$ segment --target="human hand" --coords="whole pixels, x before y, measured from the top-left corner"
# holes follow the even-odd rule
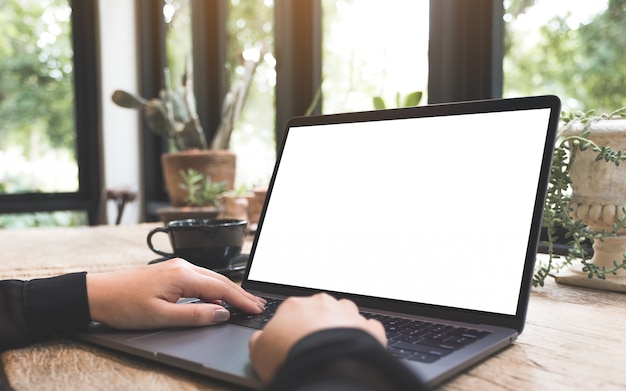
[[[196,266],[182,259],[173,259],[161,263],[125,270],[102,273],[87,273],[87,290],[91,319],[116,328],[127,329],[136,329],[209,325],[222,322],[228,319],[230,315],[228,311],[220,305],[222,299],[244,311],[255,314],[264,311],[265,300],[249,293],[223,275],[201,267]],[[204,303],[184,304],[175,304],[179,298],[200,298]]]
[[[359,328],[371,334],[384,346],[386,346],[386,336],[384,328],[379,321],[372,319],[366,319],[360,315],[355,303],[346,299],[338,300],[327,294],[322,293],[309,297],[291,297],[284,301],[278,308],[275,315],[267,324],[264,329],[254,333],[250,340],[250,357],[253,365],[263,381],[271,381],[279,367],[283,364],[291,348],[302,338],[317,331],[330,328]]]

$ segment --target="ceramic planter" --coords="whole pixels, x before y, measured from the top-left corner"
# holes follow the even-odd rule
[[[589,150],[583,152],[577,151],[570,172],[572,183],[572,196],[571,213],[573,218],[582,220],[584,224],[598,232],[604,229],[611,232],[613,223],[623,214],[623,210],[626,206],[626,162],[617,166],[610,162],[596,161],[597,152]],[[622,292],[626,292],[626,270],[621,270],[615,275],[607,275],[605,281],[596,277],[589,279],[586,272],[582,271],[582,265],[578,264],[563,272],[556,278],[556,282],[568,284]],[[599,120],[591,126],[591,132],[588,137],[599,146],[610,146],[614,151],[626,150],[626,119]],[[622,231],[615,237],[604,238],[604,241],[595,240],[593,245],[594,253],[590,263],[609,269],[614,267],[613,260],[621,263],[626,252],[626,232]],[[582,129],[582,125],[568,130],[568,134],[579,134]]]

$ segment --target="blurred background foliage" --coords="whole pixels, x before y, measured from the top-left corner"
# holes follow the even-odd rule
[[[553,17],[545,24],[539,28],[539,39],[535,45],[523,45],[528,37],[513,30],[514,21],[527,13],[538,4],[539,0],[513,0],[507,3],[506,12],[509,23],[506,23],[504,89],[514,95],[531,95],[540,92],[560,95],[567,109],[585,111],[593,109],[599,112],[609,112],[626,104],[626,0],[608,0],[604,10],[579,23],[570,20],[572,15],[568,10],[568,2],[554,2],[561,6],[564,13]]]
[[[52,148],[64,148],[73,155],[75,138],[73,109],[73,54],[70,38],[71,26],[70,22],[71,10],[67,0],[49,0],[45,8],[41,2],[25,2],[18,0],[1,0],[0,5],[0,86],[0,150],[11,144],[18,144],[24,147],[27,153],[37,153],[33,149],[43,144]]]

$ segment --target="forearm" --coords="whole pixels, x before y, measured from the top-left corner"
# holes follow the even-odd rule
[[[0,281],[0,350],[4,350],[25,345],[41,339],[55,333],[69,331],[87,325],[90,321],[89,308],[87,299],[86,280],[86,273],[74,273],[50,278],[27,281],[12,280]]]
[[[268,386],[268,390],[280,390],[284,389],[297,390],[301,389],[312,390],[340,389],[361,390],[422,390],[427,389],[416,376],[396,360],[389,356],[380,343],[371,336],[363,331],[354,329],[329,329],[309,335],[296,344],[291,351],[285,363],[276,375],[273,382]]]

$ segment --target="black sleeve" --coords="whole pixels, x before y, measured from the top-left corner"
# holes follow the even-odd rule
[[[56,277],[26,281],[16,280],[8,280],[0,281],[0,351],[25,345],[42,339],[55,333],[73,330],[86,325],[90,322],[90,316],[87,296],[86,281],[86,272],[62,275]]]
[[[290,352],[285,363],[277,373],[272,383],[268,384],[267,391],[284,390],[304,390],[308,391],[337,389],[354,391],[377,390],[426,390],[427,388],[414,373],[385,351],[378,341],[364,331],[356,329],[338,328],[317,332],[306,337],[297,343]]]

